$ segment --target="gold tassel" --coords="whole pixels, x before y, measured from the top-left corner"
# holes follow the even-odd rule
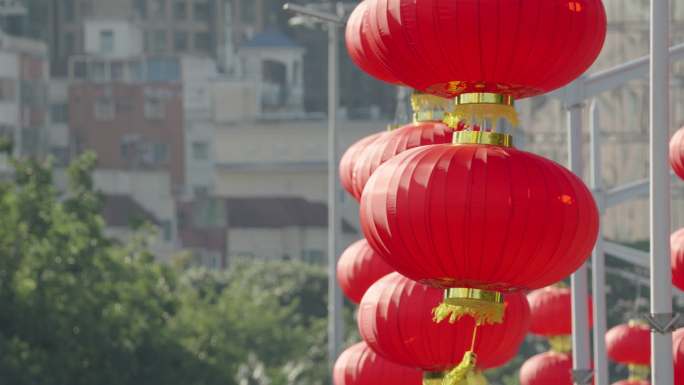
[[[642,380],[648,380],[650,373],[650,366],[642,365],[631,364],[628,365],[629,375],[628,379],[633,381]]]
[[[471,125],[480,124],[484,121],[488,121],[496,123],[500,119],[504,119],[510,123],[514,127],[519,127],[519,118],[514,106],[502,104],[491,104],[483,103],[481,104],[460,104],[455,106],[453,111],[449,117],[449,124],[454,124],[454,122],[464,122]]]
[[[464,355],[462,361],[445,375],[441,385],[462,385],[464,382],[469,385],[470,378],[475,375],[476,356],[473,351],[467,351]]]
[[[433,319],[436,323],[440,323],[448,318],[450,323],[455,323],[464,316],[470,316],[474,318],[477,324],[498,324],[503,322],[505,310],[505,303],[494,302],[490,302],[466,298],[462,298],[457,301],[451,300],[450,303],[443,302],[433,309]]]
[[[553,336],[547,337],[552,351],[559,353],[568,353],[572,351],[572,345],[571,336],[567,335],[561,335],[557,336]]]

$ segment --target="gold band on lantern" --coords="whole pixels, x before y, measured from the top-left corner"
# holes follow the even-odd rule
[[[469,288],[451,288],[445,290],[443,302],[438,307],[433,310],[434,318],[435,322],[440,322],[448,318],[450,323],[454,323],[464,316],[470,316],[474,318],[477,325],[502,323],[505,309],[505,305],[502,292],[492,291]]]
[[[502,119],[507,120],[513,127],[517,127],[519,124],[518,116],[514,106],[515,102],[514,98],[509,95],[494,93],[465,93],[457,96],[454,100],[454,107],[447,120],[452,126],[460,122],[473,125],[478,124],[483,126],[486,122],[495,123]]]
[[[458,131],[453,133],[453,144],[477,144],[492,145],[504,147],[513,147],[513,139],[512,135],[494,132],[482,131]]]
[[[414,123],[433,121],[442,121],[446,118],[447,113],[452,107],[452,100],[443,98],[437,96],[414,91],[411,96],[411,105],[414,113],[413,116]]]
[[[423,372],[423,377],[422,384],[425,385],[441,385],[444,377],[446,373],[444,372],[433,372],[425,371],[427,372]]]
[[[513,96],[494,93],[465,93],[457,96],[454,100],[454,105],[473,104],[493,104],[509,106],[514,106],[515,102]]]
[[[646,365],[642,365],[630,364],[628,367],[629,375],[628,379],[633,381],[638,380],[648,380],[650,375],[650,367]]]

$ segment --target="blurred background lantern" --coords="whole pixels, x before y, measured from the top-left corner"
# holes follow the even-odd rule
[[[649,376],[651,357],[651,331],[648,325],[639,321],[630,321],[629,323],[616,326],[609,330],[606,334],[606,351],[609,359],[616,363],[629,366],[629,380],[647,380]]]
[[[433,323],[430,311],[442,300],[442,291],[413,281],[395,272],[376,282],[365,294],[359,307],[358,320],[360,334],[372,349],[382,356],[394,362],[408,366],[417,367],[429,372],[440,372],[454,369],[467,351],[473,350],[477,356],[476,365],[479,370],[485,370],[503,365],[515,356],[528,330],[530,313],[526,298],[523,294],[510,294],[505,296],[506,305],[506,317],[503,324],[480,326],[481,339],[473,340],[473,332],[476,327],[474,320],[468,317],[455,321],[453,325]]]
[[[395,385],[421,385],[422,381],[422,372],[419,370],[398,365],[378,356],[363,342],[354,345],[343,352],[336,361],[333,371],[333,381],[334,385],[376,385],[381,383],[385,383]]]
[[[568,353],[563,353],[548,351],[534,356],[527,360],[521,367],[519,376],[520,378],[520,385],[573,385],[572,374],[572,356]]]
[[[540,288],[555,283],[568,276],[586,261],[597,238],[598,212],[591,193],[579,178],[555,162],[511,147],[510,136],[488,132],[459,131],[454,133],[456,145],[435,145],[416,148],[396,156],[378,168],[365,187],[361,203],[361,219],[363,231],[369,243],[395,270],[411,279],[436,287],[448,289],[440,310],[441,318],[448,318],[450,314],[475,316],[479,322],[500,322],[503,315],[500,293]]]
[[[679,178],[684,179],[684,128],[680,128],[672,137],[670,141],[669,148],[669,157],[671,166],[673,170]]]
[[[347,297],[353,302],[357,304],[361,301],[363,295],[369,287],[379,279],[393,271],[389,265],[370,247],[364,238],[354,243],[343,252],[338,261],[337,270],[337,278],[340,286]]]
[[[339,170],[341,184],[346,191],[358,200],[361,195],[354,194],[353,176],[353,172],[355,165],[358,160],[359,156],[363,151],[367,147],[381,136],[385,132],[380,132],[365,137],[359,140],[350,146],[343,155],[340,161]]]
[[[530,333],[547,338],[553,350],[559,352],[568,352],[571,350],[572,318],[571,295],[571,290],[562,283],[550,286],[530,292],[527,296],[528,301],[530,305],[531,315]],[[593,324],[592,305],[592,301],[590,296],[587,300],[588,312],[588,324],[590,328]]]
[[[682,228],[673,233],[670,238],[671,246],[671,256],[672,278],[673,285],[679,289],[684,291],[684,228]]]
[[[414,93],[412,97],[412,106],[414,113],[414,122],[387,133],[366,147],[359,156],[354,168],[353,177],[354,193],[360,199],[364,188],[369,178],[378,167],[393,157],[411,148],[434,144],[444,144],[452,142],[453,129],[443,122],[450,107],[450,101],[436,96]]]
[[[681,328],[673,333],[673,349],[674,371],[674,378],[675,380],[674,385],[684,385],[684,328]]]

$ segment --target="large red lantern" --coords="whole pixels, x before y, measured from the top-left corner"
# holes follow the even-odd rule
[[[559,285],[555,285],[532,291],[527,296],[531,311],[531,318],[530,333],[548,338],[554,350],[560,351],[569,350],[570,345],[568,337],[572,334],[572,316],[571,293],[570,288]],[[591,297],[587,298],[588,308],[588,323],[591,328],[593,322]]]
[[[674,172],[682,179],[684,179],[684,128],[677,131],[673,136],[670,141],[669,146],[669,157],[671,166]]]
[[[369,11],[367,7],[369,2],[363,0],[354,10],[350,15],[347,23],[345,35],[347,50],[353,62],[361,69],[368,74],[384,82],[395,84],[400,83],[394,76],[375,55],[369,47],[367,40],[369,35],[367,31],[369,25],[367,19]]]
[[[684,290],[684,228],[682,228],[673,233],[670,240],[671,244],[671,256],[672,278],[672,282],[674,286],[681,290]]]
[[[338,261],[337,268],[337,276],[339,284],[346,296],[353,302],[358,304],[369,287],[379,279],[393,271],[375,251],[370,247],[364,238],[352,244],[343,252]]]
[[[438,310],[439,318],[472,314],[480,322],[500,322],[503,315],[500,293],[541,288],[559,281],[573,272],[586,261],[598,236],[598,212],[591,193],[579,178],[560,165],[539,156],[515,149],[509,145],[510,137],[498,133],[462,131],[454,133],[455,145],[435,145],[415,148],[398,155],[378,168],[365,187],[361,203],[361,219],[363,231],[370,244],[395,270],[411,279],[436,287],[448,289],[443,303]]]
[[[529,307],[523,294],[511,294],[506,296],[506,318],[503,324],[481,326],[478,332],[479,338],[473,340],[473,332],[477,326],[472,318],[463,318],[458,321],[454,320],[454,325],[433,323],[430,314],[431,309],[438,305],[442,297],[442,291],[418,283],[396,273],[392,273],[376,282],[365,294],[360,305],[358,315],[359,332],[372,349],[385,358],[402,365],[417,367],[430,372],[439,372],[452,369],[458,365],[465,353],[472,350],[477,358],[475,363],[478,369],[483,370],[502,365],[515,356],[527,333],[529,322]]]
[[[684,385],[684,328],[681,328],[673,333],[673,348],[674,380],[675,378],[674,385]]]
[[[354,345],[342,353],[336,362],[333,371],[333,381],[334,385],[376,385],[380,383],[386,383],[395,385],[421,385],[422,381],[422,374],[419,370],[398,365],[380,357],[371,350],[365,343],[362,342]]]
[[[606,15],[601,0],[537,0],[515,1],[501,0],[483,1],[461,0],[440,1],[436,0],[365,0],[369,9],[369,45],[383,65],[401,82],[416,89],[445,97],[452,97],[468,93],[494,93],[521,98],[548,92],[569,83],[588,69],[600,53],[606,34]]]
[[[635,380],[645,380],[648,378],[651,358],[651,331],[647,324],[631,320],[628,324],[624,324],[614,327],[607,332],[605,337],[606,341],[606,351],[609,358],[613,361],[620,364],[628,365],[630,373],[630,379]]]
[[[570,354],[551,351],[533,356],[522,365],[519,373],[520,385],[573,385],[572,372],[572,358]]]
[[[344,189],[357,199],[360,197],[360,194],[354,194],[353,175],[353,171],[359,157],[368,146],[379,138],[385,132],[381,132],[367,136],[352,144],[343,155],[340,161],[339,170],[341,183]]]

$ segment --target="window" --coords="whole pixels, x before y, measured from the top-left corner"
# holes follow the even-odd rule
[[[122,62],[112,62],[111,65],[111,80],[114,81],[122,81],[124,78],[124,63]]]
[[[145,33],[145,49],[150,52],[164,52],[167,48],[167,35],[165,30],[157,30],[155,31],[149,31]]]
[[[9,101],[14,101],[16,98],[16,83],[13,79],[5,78],[0,78],[0,101],[6,102]]]
[[[134,0],[134,6],[135,12],[138,17],[142,19],[146,19],[147,17],[147,5],[146,0]]]
[[[165,220],[161,222],[161,223],[163,231],[164,240],[169,241],[171,240],[172,236],[172,226],[171,221],[167,220]]]
[[[209,143],[205,142],[193,142],[192,145],[192,150],[193,158],[196,160],[208,160],[209,158]]]
[[[166,18],[166,14],[165,1],[167,0],[150,0],[149,5],[149,15],[151,19],[162,19]]]
[[[70,22],[74,21],[75,17],[75,11],[74,0],[63,0],[64,2],[64,6],[63,10],[64,20],[68,22]]]
[[[174,35],[174,44],[175,50],[180,51],[186,51],[188,48],[188,33],[183,31],[177,31]]]
[[[174,4],[174,19],[178,21],[183,21],[187,19],[187,4],[185,1],[181,0],[177,0]]]
[[[64,35],[64,56],[68,56],[72,55],[75,51],[75,36],[73,32],[65,32]]]
[[[147,81],[152,82],[166,82],[179,81],[181,76],[180,63],[176,58],[166,58],[160,57],[158,58],[151,58],[147,60]]]
[[[241,21],[244,23],[251,23],[255,22],[256,18],[255,1],[248,1],[244,2],[241,2]]]
[[[114,120],[115,116],[115,104],[111,98],[99,98],[95,101],[94,108],[94,116],[97,121],[110,121]]]
[[[106,54],[114,52],[115,43],[114,42],[114,32],[111,30],[100,30],[100,53]]]
[[[158,97],[146,95],[144,105],[144,114],[146,119],[151,120],[160,120],[164,119],[165,115],[165,105],[162,99]]]
[[[207,197],[209,194],[209,187],[207,186],[202,185],[198,185],[193,187],[193,193],[195,197]]]
[[[154,164],[164,164],[168,162],[169,156],[169,148],[168,144],[164,143],[154,143],[152,147],[153,154]]]
[[[209,6],[208,2],[203,1],[193,3],[193,17],[195,21],[208,21],[210,17],[210,13]]]
[[[53,123],[68,123],[68,104],[64,103],[55,103],[50,106],[50,111],[51,119]]]
[[[202,51],[209,51],[210,49],[211,43],[211,39],[209,33],[205,32],[198,32],[200,33],[195,33],[194,38],[194,46],[195,50]]]

